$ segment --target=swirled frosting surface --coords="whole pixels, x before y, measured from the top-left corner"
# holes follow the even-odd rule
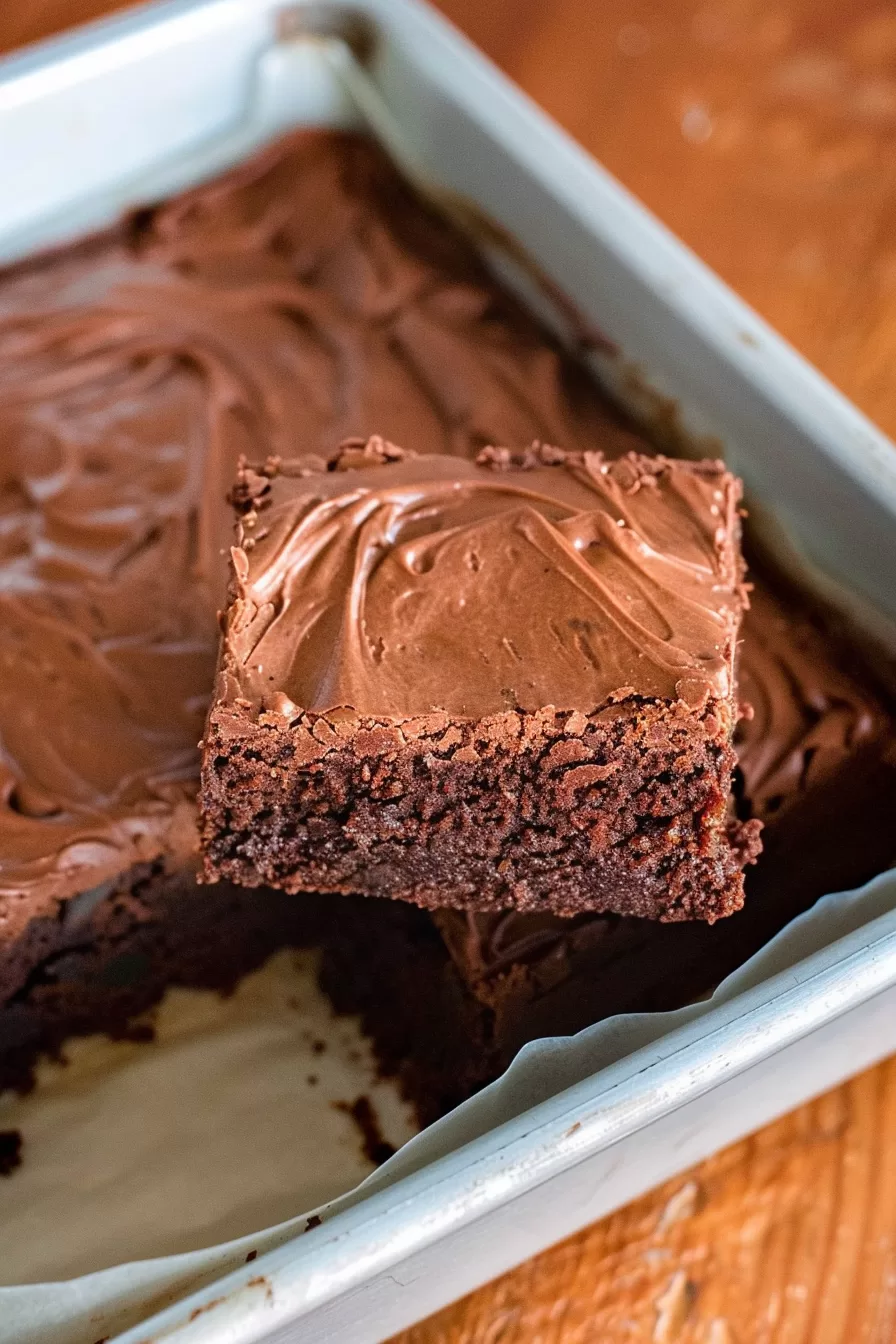
[[[613,697],[634,695],[701,702],[711,695],[724,702],[733,692],[734,650],[744,600],[739,542],[739,483],[718,463],[696,463],[632,454],[610,461],[600,453],[566,454],[554,448],[536,448],[516,466],[510,454],[487,449],[475,463],[442,456],[402,456],[401,451],[376,439],[367,448],[399,459],[309,475],[284,463],[269,482],[254,476],[257,500],[241,527],[241,548],[234,550],[238,594],[229,612],[222,695],[246,699],[261,708],[295,707],[320,712],[343,706],[361,715],[393,717],[443,711],[466,719],[549,706],[592,713]]]

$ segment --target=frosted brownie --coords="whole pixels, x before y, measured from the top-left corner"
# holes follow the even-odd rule
[[[537,445],[523,454],[487,448],[473,464],[442,456],[414,456],[378,439],[346,446],[325,471],[289,461],[241,471],[234,496],[241,514],[219,670],[202,753],[201,828],[206,878],[304,891],[381,895],[431,908],[604,911],[670,921],[726,917],[743,904],[743,866],[757,854],[759,823],[729,817],[736,701],[733,665],[745,596],[740,548],[739,483],[720,464],[629,454],[617,459]]]
[[[500,1073],[523,1043],[540,1036],[570,1033],[618,1012],[669,1010],[704,994],[825,893],[856,887],[896,860],[896,721],[892,708],[872,686],[854,649],[839,647],[790,596],[783,600],[759,583],[744,621],[738,684],[755,711],[738,726],[742,815],[764,820],[764,852],[746,874],[746,906],[741,912],[710,927],[696,922],[660,925],[644,920],[588,915],[566,920],[550,915],[445,911],[429,914],[391,903],[347,902],[338,940],[326,953],[323,981],[339,1007],[361,1013],[387,1071],[398,1073],[424,1118],[433,1119]]]

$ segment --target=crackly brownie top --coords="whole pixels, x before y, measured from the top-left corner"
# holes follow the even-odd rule
[[[634,440],[581,367],[487,275],[470,246],[411,193],[378,149],[360,137],[312,132],[291,136],[225,177],[125,222],[104,236],[12,268],[0,276],[0,892],[0,925],[6,934],[35,909],[23,894],[62,898],[142,860],[188,843],[198,752],[217,649],[216,609],[223,600],[233,513],[225,500],[241,453],[332,452],[345,436],[382,428],[432,451],[472,456],[494,439],[524,446],[536,435],[623,452]]]
[[[222,694],[264,709],[327,711],[344,706],[363,716],[401,716],[439,711],[475,719],[514,708],[530,712],[547,706],[590,713],[614,698],[637,696],[683,699],[694,706],[731,693],[734,646],[744,602],[739,536],[740,484],[719,463],[678,461],[632,454],[610,461],[598,452],[568,453],[540,444],[521,454],[486,448],[475,463],[438,456],[412,456],[378,438],[366,444],[349,443],[324,472],[305,462],[242,470],[235,497],[243,512],[223,665]]]

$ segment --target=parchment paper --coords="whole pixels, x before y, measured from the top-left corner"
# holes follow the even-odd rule
[[[371,1098],[386,1136],[397,1144],[410,1133],[409,1119],[389,1087],[372,1082],[370,1056],[353,1023],[333,1018],[313,982],[311,960],[284,953],[245,983],[230,1002],[180,991],[169,994],[160,1013],[158,1046],[115,1045],[91,1040],[73,1048],[70,1069],[50,1069],[34,1096],[0,1107],[1,1126],[22,1125],[27,1163],[0,1191],[0,1271],[10,1287],[0,1288],[0,1340],[5,1344],[90,1344],[126,1328],[263,1251],[303,1233],[313,1204],[333,1200],[319,1211],[324,1218],[430,1162],[706,1012],[711,1005],[732,998],[896,906],[896,874],[889,872],[856,892],[829,896],[792,924],[719,987],[712,999],[671,1013],[626,1015],[605,1021],[570,1037],[537,1041],[524,1048],[502,1078],[401,1148],[396,1156],[359,1184],[371,1165],[365,1162],[351,1121],[330,1104],[363,1093]],[[25,1283],[41,1274],[73,1274],[98,1265],[149,1255],[65,1282]],[[308,1211],[279,1222],[285,1213],[304,1206]],[[315,1054],[314,1040],[327,1040],[326,1051]],[[184,1250],[218,1240],[209,1250]],[[309,1072],[321,1080],[308,1086]]]

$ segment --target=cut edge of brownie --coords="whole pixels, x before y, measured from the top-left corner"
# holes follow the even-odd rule
[[[494,1012],[464,986],[430,914],[407,904],[346,897],[340,917],[338,933],[326,941],[320,965],[319,981],[337,1013],[358,1017],[362,1030],[371,1043],[381,1075],[395,1080],[405,1100],[411,1104],[422,1128],[438,1119],[495,1079],[511,1061],[496,1036]]]
[[[742,905],[742,869],[757,853],[759,823],[730,818],[728,785],[735,763],[734,750],[719,740],[713,703],[698,717],[684,705],[621,701],[588,716],[547,711],[530,715],[509,713],[467,725],[436,714],[404,723],[366,720],[344,739],[330,716],[305,716],[289,722],[265,712],[257,718],[213,708],[206,733],[203,773],[203,830],[206,880],[220,877],[243,885],[409,899],[426,908],[551,910],[566,915],[594,909],[661,919],[719,918]],[[401,896],[395,892],[396,867],[405,880]]]

